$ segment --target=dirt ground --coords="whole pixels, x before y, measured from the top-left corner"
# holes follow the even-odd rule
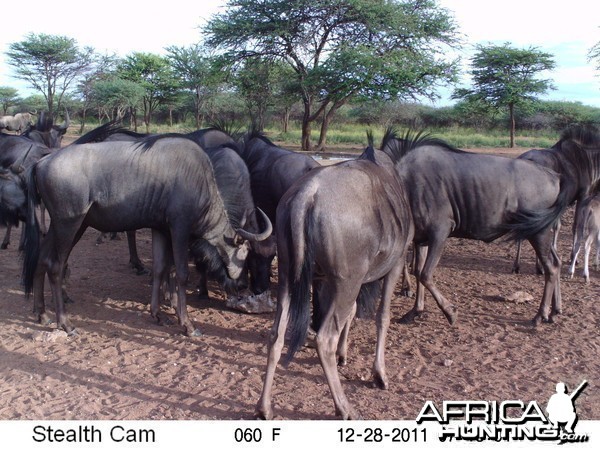
[[[31,300],[25,300],[20,281],[21,260],[16,249],[17,236],[8,250],[0,250],[0,419],[252,419],[266,364],[266,341],[274,314],[249,315],[227,309],[224,295],[214,284],[209,301],[192,298],[188,307],[192,318],[204,334],[198,338],[186,338],[178,325],[158,326],[149,313],[150,286],[148,276],[137,276],[129,269],[126,239],[96,245],[97,232],[89,229],[70,257],[71,274],[68,289],[75,302],[67,307],[79,335],[68,337],[34,321]],[[444,400],[535,400],[544,406],[560,380],[573,390],[584,378],[590,382],[576,403],[579,420],[600,419],[600,272],[592,269],[589,285],[579,275],[573,280],[564,279],[570,252],[572,211],[567,213],[558,248],[564,264],[562,284],[563,312],[556,323],[532,327],[529,322],[538,310],[544,278],[535,274],[533,250],[525,244],[521,275],[510,274],[516,246],[510,243],[486,244],[474,241],[450,239],[436,275],[437,286],[458,309],[458,322],[451,327],[428,294],[426,299],[427,313],[416,324],[404,325],[395,320],[411,308],[413,300],[397,294],[392,306],[393,321],[388,335],[386,359],[390,388],[383,392],[370,384],[375,342],[375,321],[356,320],[351,331],[348,366],[340,368],[343,386],[350,401],[365,419],[415,419],[427,399],[439,405]],[[279,367],[275,378],[274,409],[276,419],[334,419],[333,402],[314,348],[307,348],[299,352],[288,368]],[[147,267],[151,265],[150,233],[145,229],[138,234],[139,253]],[[533,295],[533,301],[510,301],[505,298],[520,290]]]

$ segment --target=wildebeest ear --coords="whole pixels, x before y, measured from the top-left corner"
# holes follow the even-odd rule
[[[243,237],[236,233],[234,239],[234,244],[235,246],[239,246],[243,244],[245,240]]]

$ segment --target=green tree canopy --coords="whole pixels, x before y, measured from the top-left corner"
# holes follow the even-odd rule
[[[27,81],[34,89],[42,93],[46,99],[49,115],[54,116],[56,99],[56,107],[60,107],[61,99],[76,78],[85,73],[91,64],[94,52],[92,48],[87,47],[80,49],[74,39],[62,36],[29,33],[24,41],[9,44],[9,49],[6,53],[8,64],[14,68],[16,78]]]
[[[450,15],[433,0],[324,0],[320,1],[308,0],[237,0],[228,2],[226,11],[213,17],[204,28],[207,45],[223,51],[226,58],[235,63],[257,57],[285,62],[293,69],[304,109],[302,131],[302,148],[306,150],[311,147],[311,123],[322,120],[319,148],[324,145],[328,124],[338,109],[357,95],[373,98],[411,97],[421,95],[433,96],[434,83],[452,81],[456,72],[455,62],[445,60],[445,49],[456,42],[456,28]]]
[[[478,45],[476,54],[471,58],[471,68],[470,73],[474,87],[470,89],[461,88],[454,91],[453,98],[466,99],[472,102],[480,102],[496,108],[508,108],[510,124],[510,147],[514,147],[515,123],[515,108],[519,106],[523,107],[529,102],[536,100],[538,94],[542,94],[552,87],[551,81],[547,79],[540,79],[539,74],[544,71],[551,70],[556,66],[551,54],[543,52],[534,47],[523,49],[514,48],[508,43],[501,45]]]
[[[6,86],[0,86],[0,106],[2,109],[2,114],[7,115],[9,108],[18,104],[21,99],[18,94],[18,90],[14,88]]]
[[[161,105],[165,105],[172,101],[177,92],[181,86],[166,58],[155,54],[147,53],[135,52],[125,58],[119,65],[117,73],[120,78],[139,84],[143,88],[145,93],[142,98],[142,104],[144,111],[144,122],[146,126],[146,131],[149,132],[149,128],[153,112]]]
[[[196,127],[200,128],[204,120],[203,111],[208,110],[207,105],[212,101],[219,90],[225,78],[225,74],[220,69],[215,60],[214,56],[211,56],[209,50],[199,44],[195,44],[187,47],[183,47],[171,46],[166,48],[167,52],[166,56],[174,72],[179,79],[183,88],[193,93],[196,122]]]

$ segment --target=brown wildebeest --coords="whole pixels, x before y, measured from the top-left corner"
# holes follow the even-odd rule
[[[596,247],[595,264],[597,269],[600,262],[600,193],[585,198],[576,212],[575,227],[571,257],[571,263],[569,269],[569,275],[571,279],[574,275],[576,262],[582,241],[584,244],[584,257],[583,276],[586,282],[589,283],[589,256],[593,243]]]
[[[271,401],[274,373],[283,348],[285,333],[289,323],[290,340],[287,361],[291,359],[306,338],[310,319],[310,293],[312,289],[317,352],[333,397],[336,414],[345,420],[359,417],[346,398],[337,371],[337,361],[344,362],[346,355],[345,345],[349,326],[355,312],[359,293],[383,282],[381,300],[377,315],[377,350],[373,369],[375,381],[383,388],[387,387],[384,357],[385,339],[390,319],[389,307],[394,287],[402,271],[407,248],[412,238],[412,222],[406,194],[389,166],[378,165],[374,157],[313,169],[297,181],[283,196],[277,208],[277,224],[278,272],[279,280],[277,313],[269,339],[268,361],[263,389],[257,408],[257,417],[269,419],[273,416]],[[372,147],[366,154],[374,155]],[[365,296],[365,301],[376,299]]]

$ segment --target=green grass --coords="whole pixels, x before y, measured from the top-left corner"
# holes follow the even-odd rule
[[[458,148],[509,148],[508,130],[487,130],[483,131],[469,128],[451,127],[453,128],[426,129],[431,136],[441,139]],[[328,131],[327,140],[327,145],[338,149],[342,147],[361,148],[367,145],[367,131],[371,130],[377,147],[380,143],[385,131],[385,127],[351,124],[333,124]],[[526,148],[549,148],[559,140],[558,133],[550,131],[518,131],[515,140],[516,146]],[[283,145],[299,146],[301,141],[301,128],[295,123],[287,133],[283,133],[279,127],[268,127],[265,131],[269,138]],[[186,133],[194,130],[194,127],[186,124],[172,126],[151,124],[150,133],[162,133],[173,132]],[[313,144],[317,143],[320,131],[320,127],[314,126],[311,135]],[[87,124],[84,133],[94,128],[98,124]],[[143,134],[146,130],[144,126],[140,126],[137,131]],[[404,128],[398,127],[397,129],[400,134],[404,132]]]

